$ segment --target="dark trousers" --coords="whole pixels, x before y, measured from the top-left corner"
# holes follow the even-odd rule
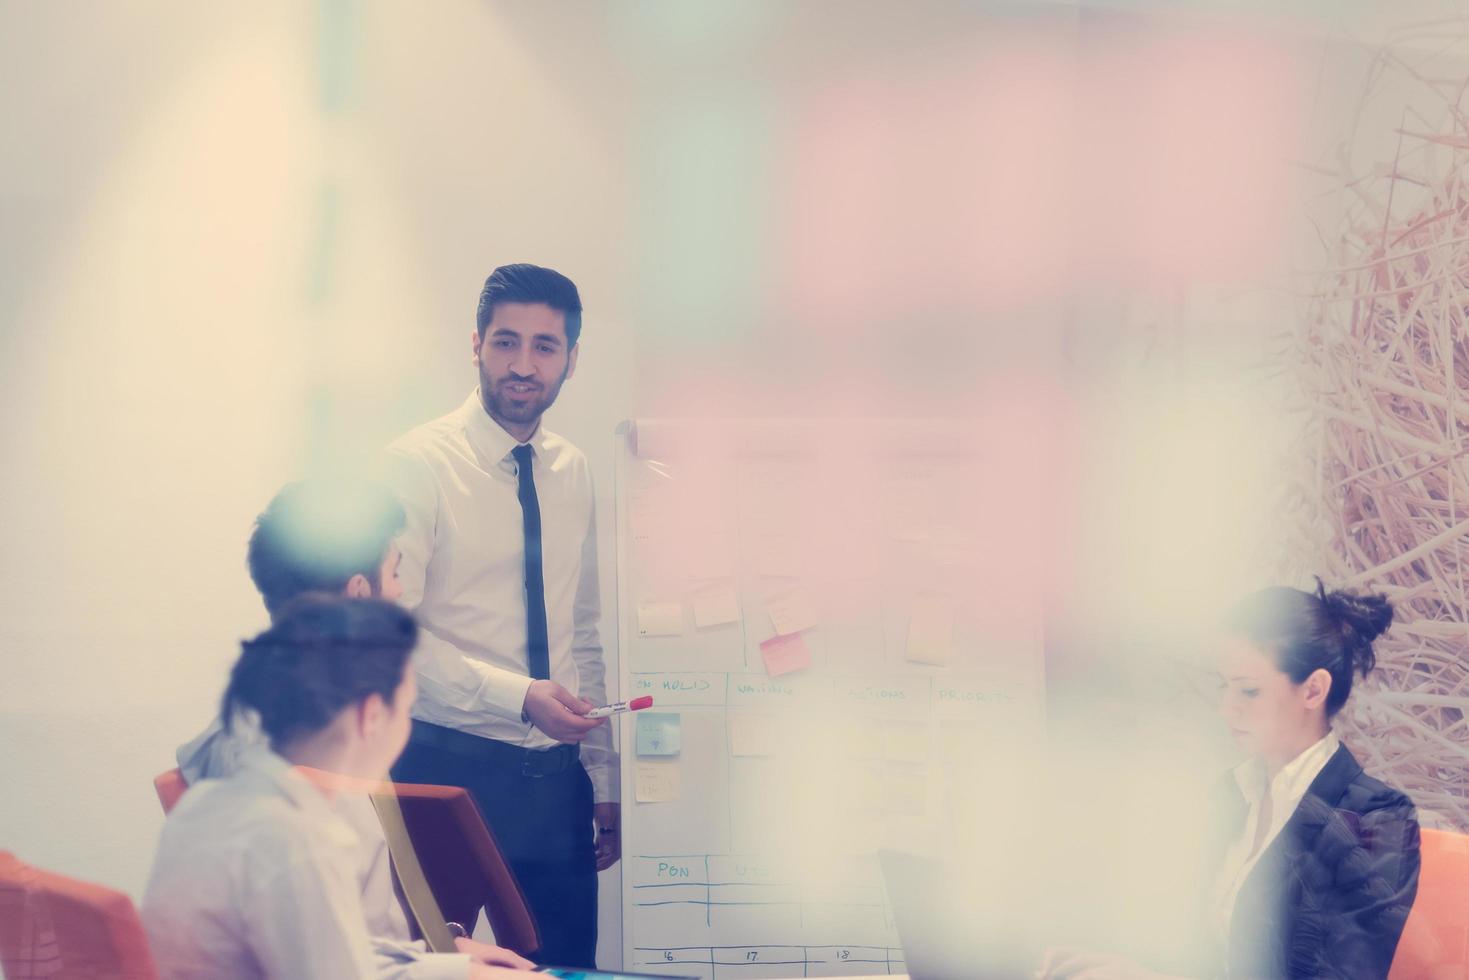
[[[540,775],[542,754],[533,752],[530,766],[526,764],[526,749],[414,721],[414,736],[391,771],[394,781],[456,786],[466,789],[482,811],[519,883],[537,923],[543,946],[532,958],[542,964],[594,969],[597,938],[597,885],[591,780],[577,759],[558,771]],[[435,736],[431,744],[426,744],[426,735]]]

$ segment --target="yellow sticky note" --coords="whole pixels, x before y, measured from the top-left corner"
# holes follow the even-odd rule
[[[802,590],[790,590],[767,598],[767,609],[775,632],[779,635],[789,635],[809,629],[817,625],[818,617],[814,604]]]
[[[882,777],[885,811],[892,814],[922,816],[926,810],[928,787],[925,767],[894,763],[883,765]]]
[[[978,722],[941,720],[938,723],[938,754],[945,762],[975,764],[985,757],[984,750],[987,732]]]
[[[860,767],[857,771],[853,786],[854,805],[861,810],[881,811],[885,808],[886,790],[882,772],[874,763]]]
[[[907,661],[942,666],[949,663],[953,645],[954,611],[952,602],[945,598],[933,596],[920,596],[914,600],[910,617],[906,655]]]
[[[887,722],[882,725],[882,754],[886,760],[898,762],[926,762],[929,752],[929,733],[927,725],[919,722]]]
[[[639,603],[637,611],[640,636],[676,636],[683,634],[683,606],[678,603],[644,601]]]
[[[729,715],[729,742],[731,755],[736,757],[767,756],[775,755],[780,742],[775,726],[775,719],[768,715],[736,712]]]
[[[673,801],[679,798],[681,786],[679,763],[675,761],[638,761],[635,777],[635,795],[638,803],[652,803]]]
[[[842,732],[841,745],[847,755],[852,758],[870,760],[881,758],[883,754],[883,728],[872,718],[855,718],[849,720],[843,727]]]
[[[740,608],[738,596],[734,588],[728,585],[702,591],[693,597],[693,608],[696,627],[700,629],[739,622],[740,617]]]

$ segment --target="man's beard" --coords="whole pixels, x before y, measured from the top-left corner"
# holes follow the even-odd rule
[[[480,373],[481,400],[488,414],[494,419],[519,425],[534,423],[554,402],[569,372],[569,368],[551,386],[539,385],[539,390],[531,393],[529,397],[517,400],[511,397],[508,385],[518,380],[509,375],[503,378],[493,384],[482,367]]]

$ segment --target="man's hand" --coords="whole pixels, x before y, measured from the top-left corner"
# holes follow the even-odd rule
[[[596,869],[599,873],[609,868],[619,860],[621,855],[620,816],[620,804],[615,801],[594,804],[594,819],[597,830],[596,847]]]
[[[458,952],[469,955],[473,964],[483,964],[489,966],[504,967],[516,970],[529,970],[534,968],[535,964],[512,951],[504,948],[462,937],[455,939],[455,945]]]
[[[523,707],[524,712],[534,726],[560,743],[580,743],[589,732],[604,723],[605,719],[589,719],[582,717],[595,706],[590,702],[574,696],[559,684],[546,679],[532,681],[527,691]]]

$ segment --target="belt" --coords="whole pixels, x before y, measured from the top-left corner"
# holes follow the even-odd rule
[[[499,766],[516,768],[522,776],[537,778],[559,774],[573,767],[579,760],[579,746],[574,744],[562,744],[543,749],[527,748],[414,719],[412,723],[410,742],[478,760],[489,761]]]

